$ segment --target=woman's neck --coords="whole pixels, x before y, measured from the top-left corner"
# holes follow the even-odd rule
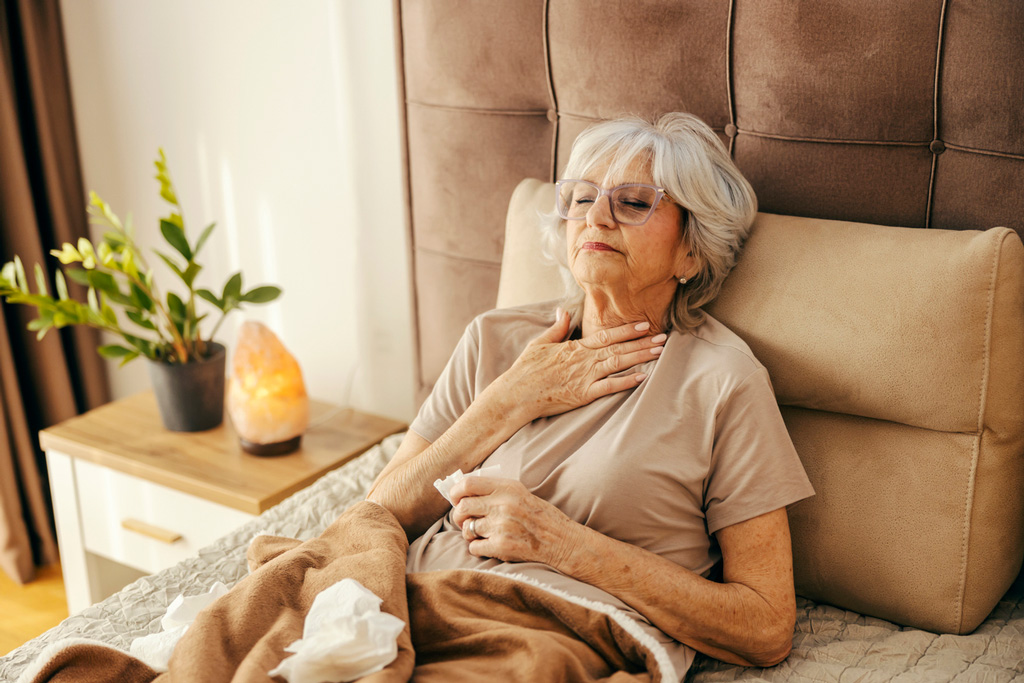
[[[581,326],[584,337],[602,330],[630,323],[648,322],[650,326],[649,335],[663,331],[667,311],[672,302],[674,293],[645,299],[640,301],[633,298],[615,298],[598,291],[586,291]]]

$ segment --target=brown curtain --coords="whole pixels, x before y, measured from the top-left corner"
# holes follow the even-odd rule
[[[0,0],[0,260],[7,262],[17,253],[29,269],[41,262],[52,278],[55,262],[48,250],[89,235],[63,40],[59,0]],[[25,326],[34,316],[34,309],[4,304],[0,324],[0,568],[19,583],[32,579],[35,566],[56,562],[57,553],[45,460],[38,446],[37,431],[107,401],[108,387],[102,362],[95,352],[97,340],[92,330],[70,329],[50,333],[40,342]]]

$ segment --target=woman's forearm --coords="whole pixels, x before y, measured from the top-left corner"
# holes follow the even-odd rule
[[[498,447],[532,419],[521,406],[508,399],[496,382],[482,393],[447,431],[423,450],[408,457],[397,457],[382,471],[366,498],[388,508],[396,517],[411,539],[419,536],[435,521],[445,514],[449,505],[432,484],[436,479],[446,477],[457,469],[468,472],[475,468]]]
[[[725,581],[721,583],[708,580],[666,559],[635,546],[615,540],[584,526],[578,526],[570,551],[555,560],[555,568],[616,596],[638,611],[668,635],[700,651],[727,662],[748,666],[772,666],[784,660],[791,649],[795,612],[788,526],[783,509],[731,528],[731,545],[741,549],[743,566],[727,567]],[[784,531],[784,539],[775,538]]]

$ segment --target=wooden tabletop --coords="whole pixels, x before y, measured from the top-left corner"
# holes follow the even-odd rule
[[[366,450],[387,436],[407,428],[402,422],[318,401],[310,401],[310,425],[303,437],[300,449],[288,455],[265,457],[255,456],[242,451],[227,415],[222,426],[212,430],[188,433],[167,431],[162,425],[153,392],[146,392],[105,405],[40,432],[40,442],[44,450],[54,450],[252,514],[260,513]]]

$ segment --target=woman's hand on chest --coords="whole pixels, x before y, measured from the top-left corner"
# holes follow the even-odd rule
[[[489,389],[500,389],[511,397],[526,421],[567,412],[607,395],[635,387],[647,376],[641,373],[617,374],[659,357],[667,337],[663,334],[650,336],[648,323],[628,324],[602,330],[578,340],[563,341],[568,334],[568,315],[563,312],[553,325],[527,345],[510,369],[501,375]]]

